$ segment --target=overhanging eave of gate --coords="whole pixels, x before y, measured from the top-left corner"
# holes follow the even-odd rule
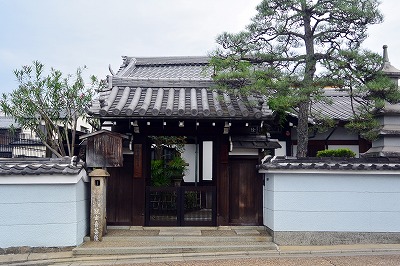
[[[260,96],[236,96],[216,91],[206,87],[179,87],[173,88],[161,87],[157,88],[145,87],[124,87],[116,86],[111,89],[108,95],[103,95],[97,103],[93,103],[89,113],[93,116],[108,120],[121,118],[140,119],[178,119],[223,120],[229,119],[236,120],[268,120],[273,118],[274,114],[268,107],[264,98]]]

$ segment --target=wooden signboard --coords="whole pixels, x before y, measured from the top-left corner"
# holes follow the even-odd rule
[[[105,130],[101,130],[96,132],[84,135],[79,138],[83,139],[87,138],[86,155],[86,163],[88,167],[123,167],[123,161],[122,138],[127,138],[129,137],[118,133],[112,132]]]

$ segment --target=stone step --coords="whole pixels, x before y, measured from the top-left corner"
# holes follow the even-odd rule
[[[124,237],[112,236],[104,236],[102,241],[105,242],[127,241],[127,242],[131,241],[144,242],[272,242],[272,236],[227,236],[223,237],[207,236],[151,236],[128,236]],[[86,242],[90,242],[90,238],[85,236],[84,241]]]
[[[116,255],[139,254],[173,254],[196,253],[222,253],[243,252],[241,253],[250,252],[260,252],[277,249],[275,244],[271,242],[266,242],[268,243],[238,245],[237,243],[224,243],[220,245],[215,245],[215,243],[204,243],[204,245],[167,245],[157,246],[153,245],[135,246],[122,246],[121,243],[119,245],[105,246],[99,246],[95,247],[91,246],[81,246],[74,249],[72,253],[76,256],[98,255]]]
[[[276,246],[272,241],[271,236],[261,227],[252,227],[207,227],[203,228],[195,227],[145,227],[123,228],[115,228],[109,229],[101,242],[93,242],[87,237],[82,245],[73,250],[74,256],[95,255],[118,255],[159,254],[189,254],[224,253],[228,254],[236,252],[242,253],[251,252],[261,252],[271,250],[276,250]]]
[[[109,229],[107,233],[103,238],[103,242],[112,241],[144,241],[148,242],[152,241],[161,242],[184,241],[192,242],[195,241],[204,242],[211,241],[224,242],[228,241],[235,242],[247,242],[251,241],[256,242],[268,242],[272,241],[272,237],[264,230],[257,227],[250,227],[230,229],[221,229],[219,226],[218,229],[208,228],[186,228],[188,227],[181,228],[177,227],[163,228],[149,228],[143,229],[143,227],[139,227],[140,229]],[[90,241],[89,237],[84,237],[86,242]]]

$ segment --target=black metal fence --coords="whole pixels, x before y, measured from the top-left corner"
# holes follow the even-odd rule
[[[0,158],[10,158],[33,157],[45,157],[46,153],[46,149],[45,147],[38,138],[26,137],[22,134],[19,136],[14,136],[6,134],[2,134],[0,137]]]
[[[193,187],[191,186],[183,186],[181,187],[147,187],[146,192],[146,225],[151,226],[216,226],[216,188],[212,186]]]

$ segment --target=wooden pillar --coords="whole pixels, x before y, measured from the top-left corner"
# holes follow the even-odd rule
[[[145,201],[146,179],[146,167],[145,162],[146,158],[145,145],[144,143],[135,143],[134,146],[134,162],[133,185],[133,203],[132,201],[133,208],[132,221],[134,226],[145,226]]]
[[[217,206],[217,225],[222,226],[229,225],[229,159],[228,161],[229,153],[229,143],[227,138],[221,137],[218,142],[218,148],[217,155],[218,153],[217,168],[218,175],[217,186],[218,203]]]
[[[88,174],[91,178],[91,201],[90,224],[90,237],[91,241],[102,241],[102,237],[106,234],[106,229],[106,178],[111,175],[105,170],[101,169],[96,169]]]

